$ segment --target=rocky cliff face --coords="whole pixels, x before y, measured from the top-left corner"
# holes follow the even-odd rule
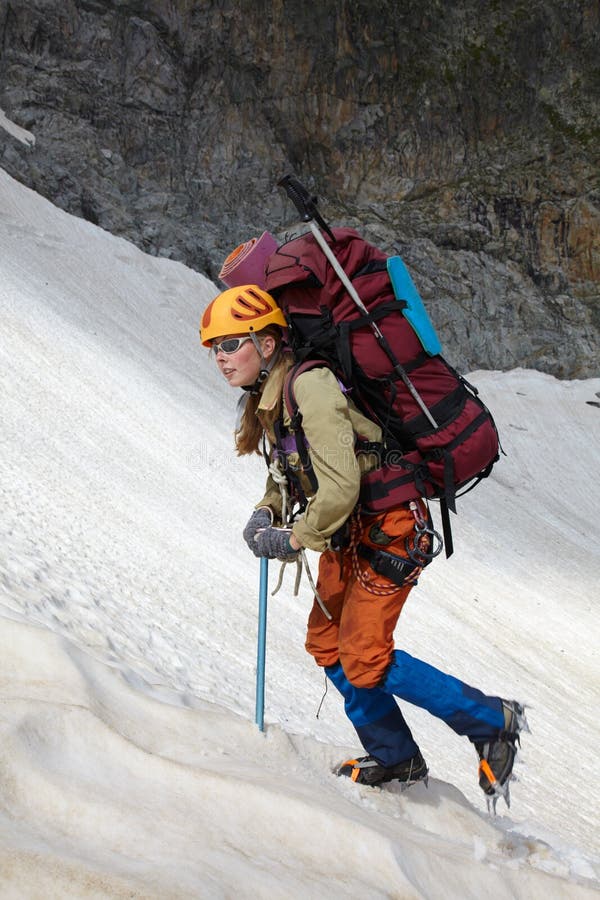
[[[215,277],[224,256],[238,243],[267,229],[279,234],[296,227],[293,208],[274,186],[280,176],[292,170],[320,195],[322,211],[332,224],[353,224],[382,248],[401,251],[439,327],[448,358],[464,368],[530,366],[564,377],[596,376],[600,370],[600,192],[598,174],[600,70],[600,7],[597,0],[461,0],[455,4],[439,0],[327,0],[317,5],[291,0],[144,0],[0,0],[0,106],[11,120],[36,135],[33,147],[0,130],[0,165],[53,202],[137,243],[149,252],[171,256]]]

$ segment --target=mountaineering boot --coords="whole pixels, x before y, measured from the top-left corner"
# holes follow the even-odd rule
[[[413,757],[390,767],[383,767],[373,756],[366,756],[344,762],[337,770],[337,775],[349,777],[355,782],[371,786],[375,786],[392,781],[398,781],[408,786],[420,781],[425,781],[427,786],[428,774],[427,766],[419,750]]]
[[[523,707],[519,702],[502,700],[505,726],[494,739],[486,742],[474,742],[480,759],[479,770],[479,785],[486,795],[488,810],[495,814],[498,797],[503,797],[508,807],[510,806],[509,784],[513,777],[512,772],[517,750],[517,744],[520,744],[520,732],[529,730]]]

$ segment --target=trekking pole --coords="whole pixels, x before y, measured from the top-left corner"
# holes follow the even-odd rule
[[[266,636],[267,614],[268,566],[268,558],[261,556],[260,565],[259,606],[257,652],[256,698],[255,713],[255,721],[260,731],[264,733],[264,709],[265,675]]]
[[[341,266],[324,237],[321,228],[325,231],[335,244],[335,236],[320,214],[316,206],[317,198],[312,196],[297,178],[287,174],[277,184],[284,189],[300,214],[302,221],[307,222],[312,233],[350,296],[356,305],[367,318],[378,342],[394,366],[394,369],[401,378],[413,398],[429,421],[433,428],[437,428],[438,424],[411,381],[406,372],[394,355],[385,337],[375,322],[371,320],[369,311],[357,293],[347,274]]]

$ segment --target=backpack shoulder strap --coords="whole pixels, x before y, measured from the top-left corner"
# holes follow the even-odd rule
[[[299,410],[294,390],[294,385],[297,377],[305,372],[315,368],[322,367],[330,368],[329,363],[323,359],[312,359],[297,363],[288,372],[284,383],[283,396],[286,408],[291,420],[292,428],[296,431],[300,430],[302,417]]]
[[[301,424],[302,416],[299,410],[294,391],[294,384],[297,377],[306,371],[319,367],[328,366],[325,360],[308,360],[295,364],[288,373],[284,383],[283,396],[286,408],[290,417],[292,430],[293,430],[298,454],[303,472],[307,477],[314,493],[318,488],[318,482],[313,467],[303,429]]]

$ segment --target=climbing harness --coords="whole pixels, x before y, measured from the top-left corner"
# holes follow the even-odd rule
[[[440,553],[443,545],[441,537],[430,525],[423,515],[417,503],[413,501],[409,504],[415,520],[414,536],[406,538],[405,545],[407,557],[392,553],[381,547],[371,547],[360,540],[363,526],[360,505],[356,508],[351,517],[349,550],[352,563],[353,575],[366,592],[378,596],[389,596],[408,583],[416,584],[421,570],[436,556]],[[386,583],[377,582],[360,564],[361,559],[366,561],[373,572],[386,578]]]

